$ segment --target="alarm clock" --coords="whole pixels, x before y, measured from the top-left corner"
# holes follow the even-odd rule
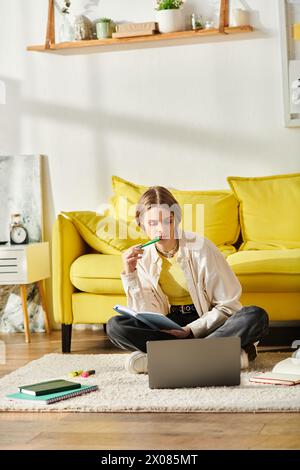
[[[10,243],[13,244],[24,244],[28,243],[28,232],[26,228],[22,225],[21,218],[20,214],[12,214],[11,218],[10,233]]]

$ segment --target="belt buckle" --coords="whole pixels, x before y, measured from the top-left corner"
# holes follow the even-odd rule
[[[183,313],[193,313],[191,312],[195,311],[195,309],[193,305],[186,305],[182,307],[183,311],[182,309]]]

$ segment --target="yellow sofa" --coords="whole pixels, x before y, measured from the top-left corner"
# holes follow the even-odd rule
[[[188,228],[195,231],[194,220],[187,217],[198,207],[203,216],[202,233],[213,241],[223,254],[241,282],[243,290],[241,301],[243,305],[259,305],[268,312],[272,324],[283,322],[287,324],[297,324],[300,320],[300,173],[262,177],[227,177],[231,189],[215,191],[182,191],[169,188],[182,207],[188,208],[182,223],[192,223]],[[129,246],[141,242],[143,234],[137,229],[135,240],[115,236],[105,230],[108,221],[115,223],[118,229],[132,228],[135,223],[132,208],[146,188],[113,175],[112,180],[114,194],[109,201],[110,206],[100,213],[88,211],[58,213],[53,229],[52,247],[53,275],[53,300],[55,320],[62,325],[62,352],[70,352],[72,324],[85,323],[106,323],[115,313],[112,307],[116,304],[127,304],[120,276],[122,268],[121,252]],[[125,201],[127,205],[122,213],[119,208]]]

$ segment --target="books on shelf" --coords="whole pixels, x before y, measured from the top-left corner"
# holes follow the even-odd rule
[[[94,391],[98,390],[98,385],[81,385],[79,389],[69,390],[58,392],[41,395],[30,395],[20,392],[7,395],[6,394],[6,398],[10,400],[15,400],[24,402],[24,401],[28,402],[29,401],[39,404],[47,404],[47,405],[67,399]]]
[[[138,312],[128,307],[116,304],[113,309],[117,312],[125,316],[130,317],[134,317],[141,321],[149,327],[154,330],[166,330],[175,329],[182,330],[183,328],[175,322],[166,316],[160,313],[152,312]]]
[[[144,31],[152,30],[156,30],[157,28],[157,23],[155,22],[150,22],[134,23],[130,22],[128,23],[120,23],[116,25],[116,32],[124,32],[140,30],[139,31],[145,30]]]
[[[116,32],[112,34],[112,38],[121,38],[132,37],[152,35],[157,32],[157,22],[144,22],[142,23],[123,23],[116,25]]]
[[[279,385],[295,385],[300,384],[300,358],[295,357],[291,357],[281,361],[274,366],[271,372],[265,372],[259,375],[249,378],[249,381],[253,382],[270,384]]]
[[[113,38],[125,38],[143,36],[147,36],[154,35],[155,33],[155,31],[142,31],[136,30],[136,31],[129,32],[131,31],[126,32],[114,33],[112,35]]]

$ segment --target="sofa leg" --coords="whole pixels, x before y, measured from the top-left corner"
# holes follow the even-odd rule
[[[103,324],[103,330],[106,335],[106,324]]]
[[[61,333],[62,337],[62,353],[70,353],[71,351],[71,346],[72,328],[72,324],[62,324],[62,329]]]

